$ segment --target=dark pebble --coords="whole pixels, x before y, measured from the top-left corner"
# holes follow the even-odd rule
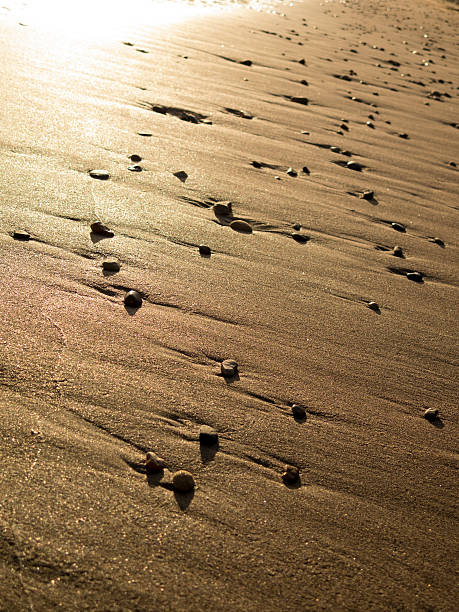
[[[181,182],[185,182],[187,180],[188,176],[188,174],[184,171],[180,171],[173,173],[173,175],[178,178]]]
[[[287,173],[288,175],[293,177],[297,177],[297,171],[290,167],[289,169],[288,167]]]
[[[262,164],[260,162],[256,161],[252,161],[251,164],[253,167],[258,169],[262,167]]]
[[[110,178],[110,174],[105,170],[95,169],[89,171],[90,176],[93,178],[101,180],[107,180]]]
[[[301,59],[297,61],[299,62],[298,63],[302,65],[306,65],[306,61],[305,59]]]
[[[92,232],[92,233],[108,237],[112,237],[114,236],[114,232],[112,231],[100,221],[93,222],[90,227]]]
[[[357,171],[361,171],[362,169],[362,165],[357,162],[353,161],[349,161],[346,165],[349,169]]]
[[[235,220],[230,223],[230,228],[236,231],[244,233],[252,233],[252,228],[250,224],[245,221],[241,220]]]
[[[409,138],[408,134],[404,133],[399,133],[401,134],[398,134],[400,138],[405,139],[409,139]]]
[[[228,360],[224,360],[221,364],[221,374],[225,377],[231,377],[236,375],[238,371],[238,365],[236,361],[231,359],[226,359]]]
[[[176,491],[184,493],[191,491],[195,488],[195,482],[193,477],[191,473],[187,471],[183,470],[179,470],[173,474],[172,479],[173,486]]]
[[[406,229],[404,225],[396,222],[392,222],[391,225],[391,227],[395,230],[399,232],[406,232]]]
[[[302,420],[306,418],[306,411],[304,407],[300,405],[296,404],[293,404],[291,409],[293,417],[296,419]]]
[[[416,282],[422,282],[423,278],[423,276],[420,272],[414,271],[412,272],[408,272],[406,273],[406,277],[410,280]]]
[[[305,165],[302,169],[303,173],[308,174],[306,175],[310,175],[310,171],[308,167],[306,166]]]
[[[341,151],[340,147],[335,146],[331,146],[330,149],[331,152],[337,153],[341,153]]]
[[[231,216],[232,214],[232,207],[231,202],[218,202],[220,203],[216,203],[213,207],[213,210],[216,216]]]
[[[154,473],[163,471],[165,464],[164,460],[158,456],[153,452],[147,452],[146,455],[145,466],[147,473]]]
[[[298,224],[293,225],[293,229],[297,231],[301,230],[301,226],[302,228],[301,224],[297,223]]]
[[[146,137],[152,137],[152,133],[150,132],[143,131],[139,131],[138,134],[139,136]]]
[[[304,244],[304,243],[308,242],[309,238],[309,236],[297,233],[293,233],[292,236],[292,237],[296,242]]]
[[[29,233],[23,230],[17,230],[15,231],[14,231],[12,236],[14,240],[23,241],[29,241],[31,237]]]
[[[424,412],[424,418],[431,421],[437,419],[439,414],[439,410],[438,409],[430,408]]]
[[[449,160],[448,165],[452,167],[457,167],[457,166],[456,162],[452,161],[450,161]]]
[[[403,256],[403,251],[401,247],[399,246],[395,246],[393,249],[392,253],[393,255],[394,256],[402,258]]]
[[[378,303],[374,302],[375,301],[370,301],[367,305],[369,309],[373,310],[374,311],[379,311],[380,309]]]
[[[283,480],[285,484],[294,484],[299,481],[300,472],[299,474],[299,469],[295,466],[286,465],[284,468],[284,471],[282,475],[282,480]]]
[[[199,439],[202,445],[212,446],[218,444],[218,435],[217,431],[213,428],[207,425],[200,426]]]
[[[129,290],[126,294],[124,298],[124,304],[129,307],[136,308],[140,308],[142,304],[143,301],[141,296],[138,292],[134,290]]]
[[[364,200],[370,201],[374,199],[374,191],[368,190],[369,191],[364,191],[361,195],[361,199],[366,199]]]
[[[241,65],[248,66],[252,66],[252,63],[254,63],[250,60],[244,60],[239,62]]]
[[[443,247],[445,246],[445,244],[443,240],[437,237],[433,237],[435,238],[430,238],[429,241]]]
[[[129,156],[129,158],[130,160],[136,163],[142,161],[142,157],[136,154],[133,154]]]
[[[375,128],[374,124],[370,121],[367,121],[366,124],[369,128],[373,129]]]
[[[118,261],[111,259],[103,261],[102,266],[103,270],[113,272],[118,272],[120,269],[120,265]]]
[[[142,167],[138,165],[130,165],[128,168],[129,171],[134,172],[140,172],[142,171]]]
[[[199,245],[199,253],[204,256],[210,256],[211,254],[211,250],[209,246],[205,245]]]

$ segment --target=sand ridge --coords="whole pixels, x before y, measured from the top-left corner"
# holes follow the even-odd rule
[[[453,567],[457,548],[455,506],[457,243],[457,13],[443,6],[357,0],[345,3],[312,1],[270,16],[245,10],[190,21],[155,32],[140,28],[111,43],[83,44],[2,18],[0,154],[2,161],[0,268],[4,284],[0,336],[0,408],[2,420],[1,590],[3,610],[201,610],[209,605],[218,610],[454,610]],[[197,480],[194,493],[174,492],[170,474],[185,468]],[[160,454],[167,466],[160,478],[146,473],[144,461],[148,450]],[[218,431],[218,446],[208,448],[199,443],[202,424]],[[281,479],[285,464],[299,467],[300,481],[289,487]],[[236,377],[221,377],[221,361],[230,358],[239,364]],[[125,308],[123,299],[129,289],[142,296],[141,308]],[[292,405],[304,405],[307,419],[294,418]],[[98,219],[114,236],[90,231]],[[252,233],[235,231],[233,221],[248,223]],[[108,172],[107,181],[89,176],[95,168]],[[102,269],[106,260],[117,260],[120,271]],[[422,418],[428,407],[440,410],[432,421]],[[30,240],[13,239],[19,229],[30,234]],[[208,245],[211,255],[201,256],[198,245]]]

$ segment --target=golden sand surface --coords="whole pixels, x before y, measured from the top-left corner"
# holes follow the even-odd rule
[[[279,6],[272,15],[242,8],[159,27],[128,26],[125,38],[87,37],[20,22],[4,8],[0,14],[0,278],[0,439],[1,443],[0,610],[230,611],[382,610],[453,611],[457,603],[454,570],[457,551],[456,478],[457,333],[458,85],[457,12],[445,4],[365,0],[310,2]],[[176,469],[190,471],[197,485],[191,493],[176,492],[171,478]],[[164,458],[164,472],[146,474],[144,454],[150,450]],[[207,448],[198,439],[202,424],[218,431],[219,444]],[[300,480],[286,485],[281,478],[286,464],[299,468]],[[124,295],[137,290],[144,301],[139,309],[124,307]],[[231,378],[221,376],[221,361],[235,359],[239,373]],[[97,220],[114,232],[111,238],[90,231]],[[293,404],[305,407],[306,419],[293,417]],[[90,177],[93,169],[106,170],[108,181]],[[106,260],[119,262],[119,272],[102,269]],[[233,221],[249,223],[251,232],[236,231]],[[199,244],[210,247],[211,256],[200,255]],[[426,420],[425,410],[439,411]]]

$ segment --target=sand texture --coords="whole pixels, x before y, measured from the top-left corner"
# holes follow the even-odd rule
[[[458,594],[455,577],[458,538],[456,504],[458,250],[458,13],[450,3],[353,0],[343,3],[310,1],[266,15],[243,8],[154,30],[138,26],[121,39],[81,41],[19,22],[3,8],[0,14],[0,273],[3,285],[0,306],[0,611],[45,610],[176,611],[456,610]]]

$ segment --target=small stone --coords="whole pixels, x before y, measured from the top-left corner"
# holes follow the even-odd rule
[[[134,172],[141,172],[143,170],[141,166],[139,165],[130,165],[128,168],[129,171]]]
[[[341,151],[340,147],[335,146],[331,146],[330,149],[331,152],[337,153],[341,153]]]
[[[114,232],[112,231],[100,221],[93,222],[90,227],[92,232],[92,233],[108,237],[112,237],[114,236]]]
[[[406,229],[404,225],[396,222],[392,222],[391,225],[392,228],[397,231],[402,232],[406,232]]]
[[[401,247],[399,246],[394,246],[392,253],[393,255],[394,256],[402,258],[403,256],[403,251]]]
[[[297,61],[299,62],[298,63],[302,65],[306,65],[306,61],[305,59],[301,59]]]
[[[404,133],[402,133],[398,134],[399,137],[403,139],[409,139],[409,138],[408,134]]]
[[[245,221],[241,220],[235,220],[230,223],[230,228],[236,231],[244,233],[252,233],[252,228],[250,224]]]
[[[101,180],[107,180],[110,178],[110,174],[105,170],[98,169],[94,169],[89,171],[90,176],[93,178]]]
[[[181,182],[185,182],[187,180],[188,176],[188,174],[184,171],[180,171],[173,173],[173,175],[178,178]]]
[[[251,164],[254,168],[258,168],[256,169],[262,168],[262,164],[260,162],[256,161],[252,161]]]
[[[293,225],[293,229],[297,231],[301,230],[301,224],[297,223]]]
[[[431,421],[437,419],[439,414],[439,410],[438,409],[430,408],[424,411],[424,418]]]
[[[133,154],[129,156],[129,158],[130,160],[137,163],[138,162],[142,161],[142,157],[136,154]]]
[[[228,360],[224,360],[221,364],[221,374],[225,377],[232,377],[236,375],[238,371],[238,365],[236,361],[231,359],[226,359]]]
[[[303,166],[302,171],[304,173],[308,175],[310,175],[310,171],[308,167],[307,166]]]
[[[353,161],[350,161],[346,163],[346,167],[349,169],[357,171],[361,171],[362,169],[362,165],[357,162]]]
[[[153,134],[150,132],[143,131],[139,131],[138,134],[139,136],[146,137],[152,137]]]
[[[366,199],[364,200],[370,201],[374,199],[374,191],[369,190],[365,190],[361,195],[361,199]]]
[[[428,239],[430,240],[428,241],[431,242],[443,247],[445,246],[445,244],[443,240],[437,237],[436,237]]]
[[[370,121],[367,121],[366,124],[369,128],[373,129],[375,128],[374,124]]]
[[[190,472],[183,470],[179,470],[173,474],[172,479],[173,486],[176,491],[184,493],[192,491],[195,487],[195,482],[193,476]]]
[[[102,266],[103,270],[113,272],[118,272],[120,269],[120,265],[118,261],[114,259],[111,259],[103,261]]]
[[[213,206],[213,210],[216,216],[231,216],[232,214],[232,207],[231,202],[219,202],[221,203],[217,203]]]
[[[291,409],[292,413],[292,414],[295,419],[302,420],[306,418],[306,411],[304,407],[300,405],[296,404],[293,404]]]
[[[253,61],[246,59],[248,60],[243,60],[239,62],[241,65],[248,66],[252,66]]]
[[[124,298],[124,304],[129,307],[136,308],[140,308],[142,304],[143,301],[141,296],[138,292],[134,290],[129,290],[126,294]]]
[[[345,131],[349,131],[349,126],[344,123],[342,123],[339,127],[340,129]]]
[[[310,237],[303,234],[295,233],[294,234],[293,232],[292,237],[296,242],[303,244],[309,241]]]
[[[368,304],[368,308],[374,311],[379,311],[380,309],[378,303],[374,302],[375,301],[370,301]]]
[[[218,442],[218,435],[217,431],[213,428],[207,425],[200,426],[199,439],[201,444],[208,446],[215,446]]]
[[[287,171],[288,176],[297,177],[297,171],[290,167],[289,167]]]
[[[406,273],[406,277],[410,280],[416,282],[422,282],[423,280],[423,276],[420,272],[414,271],[412,272],[408,272]]]
[[[12,235],[13,239],[20,241],[29,241],[31,237],[29,233],[23,230],[15,230]]]
[[[211,254],[211,250],[209,246],[205,245],[199,245],[199,253],[204,256],[210,256]]]
[[[457,166],[456,162],[452,161],[450,161],[449,160],[448,165],[452,167],[457,167]]]
[[[299,479],[300,476],[299,469],[295,466],[286,465],[284,468],[284,471],[282,475],[282,480],[283,480],[285,484],[292,484],[296,483]]]
[[[163,471],[165,464],[164,460],[157,455],[153,452],[146,452],[146,458],[145,465],[147,473],[154,473]]]

